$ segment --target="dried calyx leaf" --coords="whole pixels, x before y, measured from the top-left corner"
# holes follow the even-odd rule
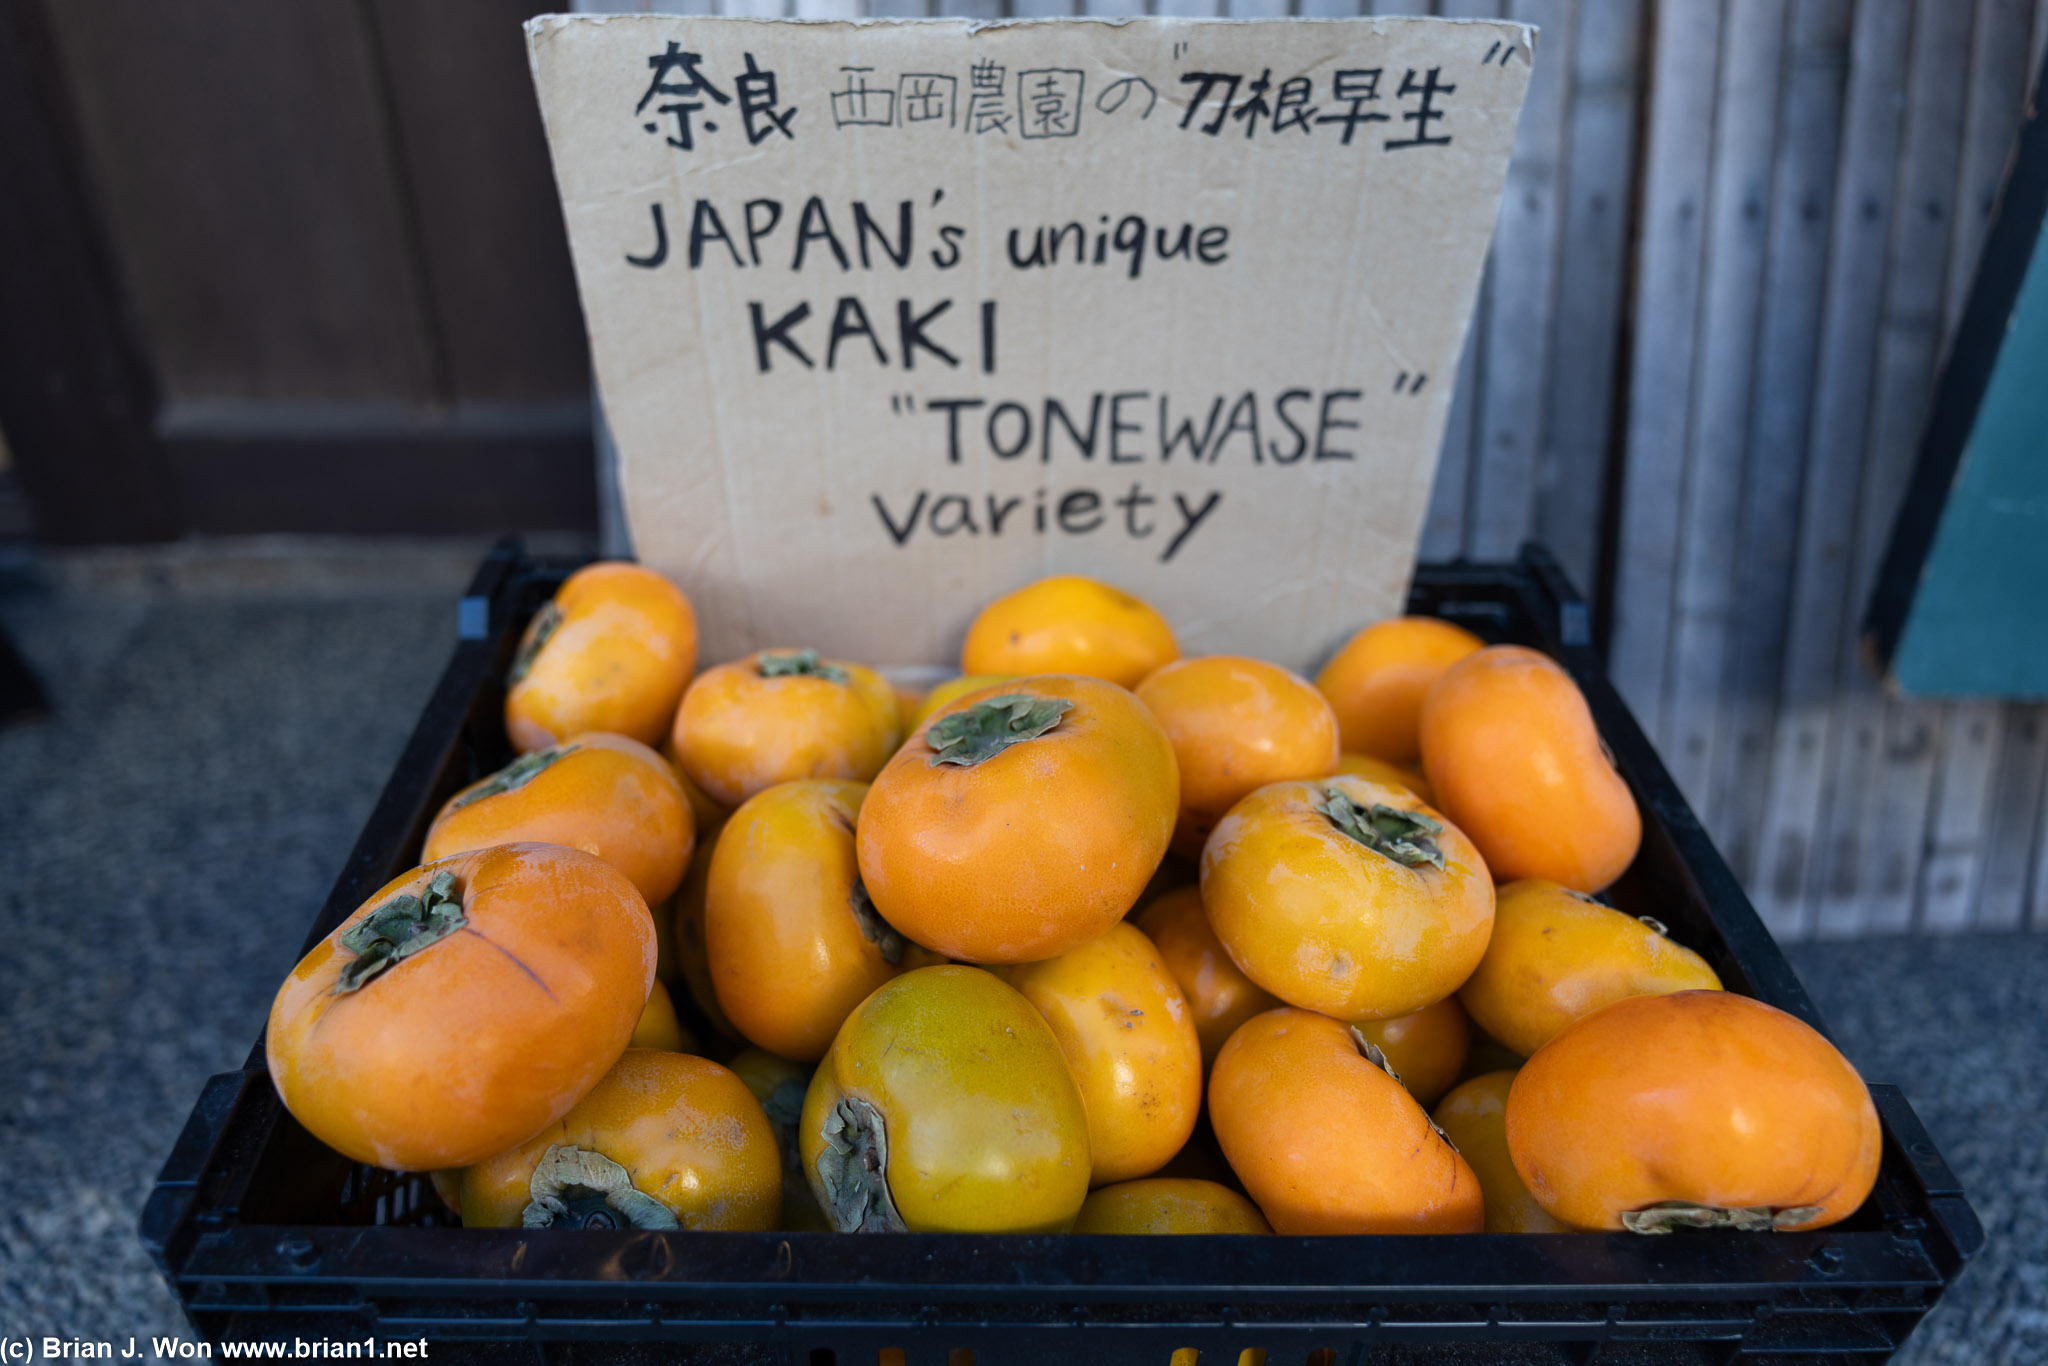
[[[1768,1207],[1726,1208],[1674,1201],[1621,1213],[1621,1222],[1628,1231],[1643,1234],[1665,1234],[1681,1229],[1733,1229],[1741,1231],[1768,1232],[1806,1223],[1820,1214],[1820,1206],[1793,1207],[1775,1210]]]
[[[910,942],[883,918],[866,892],[863,882],[856,876],[849,891],[849,903],[864,938],[876,946],[884,962],[892,966],[900,964]]]
[[[817,649],[807,648],[798,651],[782,652],[763,652],[757,656],[756,669],[760,677],[817,677],[833,682],[845,682],[849,676],[843,668],[822,661]]]
[[[1394,1069],[1383,1051],[1366,1038],[1361,1029],[1354,1025],[1347,1028],[1359,1053],[1398,1084],[1405,1085],[1400,1076]],[[1424,1108],[1424,1116],[1434,1132],[1454,1152],[1460,1151],[1446,1132]]]
[[[522,787],[551,765],[579,748],[572,744],[522,755],[490,776],[459,795],[448,806],[449,811],[459,810],[472,804]]]
[[[822,1127],[823,1148],[815,1163],[826,1194],[825,1212],[839,1232],[904,1232],[908,1230],[894,1204],[887,1183],[887,1139],[882,1115],[874,1106],[856,1097],[842,1097],[827,1116]]]
[[[507,679],[508,685],[516,685],[528,674],[540,652],[564,620],[560,607],[551,600],[540,608],[531,622],[509,668]]]
[[[925,731],[925,740],[934,752],[928,766],[943,764],[972,767],[1012,745],[1041,736],[1054,729],[1074,706],[1071,700],[1010,693],[986,700],[937,720]]]
[[[1442,833],[1444,825],[1416,811],[1406,811],[1380,803],[1361,808],[1341,788],[1325,788],[1323,800],[1311,804],[1345,835],[1407,868],[1430,866],[1442,871],[1446,864],[1434,837]]]
[[[664,1204],[634,1187],[625,1168],[600,1153],[569,1145],[552,1145],[545,1151],[529,1182],[530,1203],[522,1211],[522,1226],[529,1228],[566,1227],[608,1229],[676,1229],[681,1226],[675,1214]]]
[[[466,923],[454,872],[442,871],[430,880],[421,897],[405,892],[379,906],[337,936],[338,945],[356,956],[340,972],[333,994],[348,994],[358,989],[389,968],[448,936]]]

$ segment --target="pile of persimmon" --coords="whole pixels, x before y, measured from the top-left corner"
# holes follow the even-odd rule
[[[1658,924],[1600,900],[1636,858],[1641,818],[1572,675],[1547,656],[1426,617],[1376,622],[1349,638],[1314,678],[1241,655],[1183,656],[1169,624],[1143,600],[1083,577],[1047,578],[994,602],[966,627],[957,677],[920,691],[796,641],[697,672],[695,618],[686,595],[647,568],[606,562],[575,573],[533,619],[504,679],[510,763],[451,794],[425,835],[420,866],[381,889],[306,956],[276,996],[266,1046],[280,1095],[310,1132],[357,1161],[431,1173],[445,1203],[468,1225],[851,1231],[1313,1234],[1811,1229],[1861,1205],[1876,1176],[1878,1121],[1857,1073],[1818,1033],[1789,1015],[1725,991],[1712,967]]]

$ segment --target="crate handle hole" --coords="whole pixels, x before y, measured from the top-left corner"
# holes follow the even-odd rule
[[[947,1366],[975,1366],[976,1355],[974,1349],[957,1347],[948,1350],[947,1357]]]
[[[807,1366],[836,1366],[836,1354],[833,1348],[820,1347],[811,1349],[807,1357]]]
[[[1237,1366],[1265,1366],[1267,1355],[1267,1350],[1259,1347],[1248,1347],[1241,1351],[1237,1360]]]
[[[906,1359],[904,1349],[897,1347],[880,1348],[877,1360],[879,1366],[906,1366]]]
[[[1305,1366],[1334,1366],[1336,1355],[1335,1348],[1327,1348],[1312,1349],[1307,1355]]]
[[[1199,1349],[1191,1347],[1185,1347],[1173,1350],[1169,1362],[1169,1366],[1195,1366],[1199,1359],[1200,1353]]]

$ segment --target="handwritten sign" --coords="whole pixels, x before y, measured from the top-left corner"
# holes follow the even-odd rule
[[[806,646],[879,663],[948,662],[979,605],[1048,572],[1088,573],[1146,596],[1172,619],[1188,652],[1239,651],[1302,666],[1359,623],[1401,611],[1465,332],[1533,59],[1533,32],[1521,24],[1440,20],[802,23],[700,18],[554,16],[528,23],[530,49],[637,554],[682,582],[698,604],[708,659],[768,646]]]

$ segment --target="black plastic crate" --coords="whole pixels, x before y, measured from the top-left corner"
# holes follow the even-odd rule
[[[1981,1245],[1983,1233],[1957,1182],[1896,1087],[1872,1085],[1887,1142],[1876,1190],[1861,1211],[1833,1229],[1801,1234],[1181,1238],[466,1230],[455,1226],[424,1178],[355,1165],[311,1138],[277,1101],[259,1041],[242,1070],[210,1080],[145,1206],[141,1234],[204,1338],[336,1341],[432,1339],[431,1361],[764,1362],[801,1366],[991,1366],[1044,1361],[1189,1366],[1309,1366],[1430,1360],[1550,1363],[1881,1361],[1887,1359]],[[1710,961],[1727,985],[1822,1026],[1806,993],[1603,673],[1591,648],[1587,611],[1548,555],[1531,547],[1516,564],[1422,566],[1410,609],[1458,621],[1486,639],[1543,648],[1574,674],[1644,815],[1643,851],[1609,898],[1631,913],[1653,914]],[[500,720],[503,675],[525,622],[575,565],[532,560],[511,540],[493,550],[461,604],[457,650],[310,934],[309,946],[415,859],[428,822],[446,796],[511,758]]]

